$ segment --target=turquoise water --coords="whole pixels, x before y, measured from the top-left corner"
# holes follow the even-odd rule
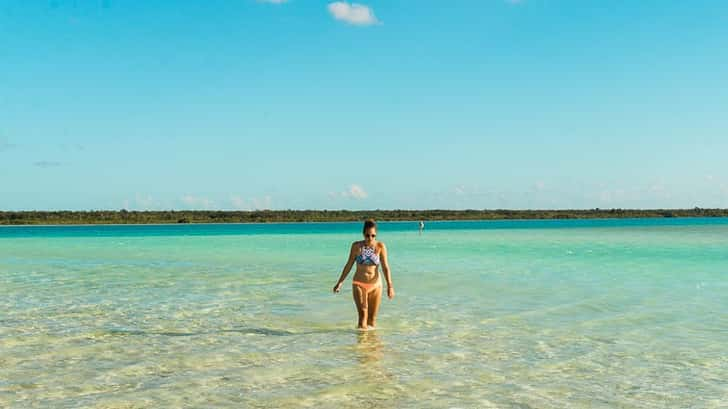
[[[0,408],[147,408],[152,407],[287,408],[411,407],[416,408],[525,408],[604,407],[641,408],[726,407],[728,400],[728,219],[652,219],[644,220],[460,222],[428,223],[424,234],[418,234],[416,223],[382,223],[378,237],[387,244],[397,297],[383,302],[376,331],[358,332],[349,279],[341,294],[330,293],[345,261],[350,242],[361,238],[359,223],[243,225],[0,227]]]

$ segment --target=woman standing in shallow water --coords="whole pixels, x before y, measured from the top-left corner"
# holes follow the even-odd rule
[[[356,270],[352,284],[353,297],[358,313],[358,329],[374,328],[376,323],[376,317],[382,297],[382,280],[378,268],[381,264],[387,284],[387,291],[389,299],[393,299],[395,294],[387,259],[387,250],[384,243],[376,240],[377,225],[375,221],[370,219],[365,222],[363,229],[364,240],[352,243],[348,260],[345,265],[338,281],[333,289],[334,293],[338,293],[353,265],[356,261]]]

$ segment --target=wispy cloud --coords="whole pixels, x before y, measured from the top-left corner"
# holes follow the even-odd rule
[[[174,209],[176,208],[174,200],[162,200],[155,198],[150,194],[136,193],[134,199],[127,198],[122,201],[121,208],[123,209],[137,211],[157,211],[161,210]]]
[[[159,208],[159,203],[153,199],[151,195],[147,194],[141,194],[137,193],[135,199],[135,205],[138,210],[154,210]],[[125,201],[125,205],[128,205],[128,201]]]
[[[0,139],[0,152],[6,151],[17,147],[17,145],[10,143],[7,139],[1,138]]]
[[[60,162],[54,161],[38,161],[33,163],[33,165],[42,168],[49,168],[58,167],[62,165]]]
[[[677,194],[679,187],[671,184],[669,182],[658,180],[645,184],[618,186],[612,187],[600,185],[593,195],[587,194],[587,197],[590,201],[590,207],[634,208],[658,208],[675,206],[682,199]],[[685,204],[681,204],[676,206],[690,206],[689,201]]]
[[[272,208],[272,200],[271,196],[265,196],[261,198],[252,198],[248,200],[236,195],[232,195],[234,196],[230,196],[230,202],[233,209],[240,210],[268,210]]]
[[[253,198],[251,201],[253,205],[253,209],[258,210],[267,210],[272,208],[271,204],[272,200],[270,196],[266,196],[262,198]]]
[[[527,185],[503,187],[464,183],[452,185],[442,190],[433,191],[430,200],[436,205],[454,209],[477,208],[495,208],[499,209],[508,208],[552,208],[573,206],[571,198],[567,193],[556,188],[541,180],[536,180],[533,184]]]
[[[364,26],[372,25],[380,23],[370,7],[360,4],[343,2],[339,1],[328,4],[328,10],[332,16],[336,19],[353,25]]]
[[[182,203],[189,207],[194,209],[207,210],[214,209],[216,204],[210,199],[205,197],[201,197],[190,195],[186,195],[181,198]]]
[[[443,193],[445,197],[477,197],[485,195],[489,193],[480,186],[476,185],[464,184],[461,183],[453,186]]]
[[[84,146],[80,144],[75,143],[73,144],[61,144],[60,143],[59,148],[65,151],[84,151],[85,147]]]
[[[232,203],[232,208],[236,210],[249,210],[249,208],[248,204],[246,200],[239,196],[231,196],[230,199],[231,205]]]

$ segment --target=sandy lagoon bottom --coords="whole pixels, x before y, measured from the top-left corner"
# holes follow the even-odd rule
[[[184,235],[30,236],[0,239],[0,408],[146,408],[150,407],[287,408],[410,407],[414,408],[721,407],[728,405],[728,303],[726,277],[728,266],[728,225],[512,229],[441,229],[424,233],[381,229],[380,238],[388,244],[398,295],[394,301],[384,300],[377,331],[355,331],[355,312],[349,292],[330,294],[351,241],[358,239],[356,227],[351,233]]]

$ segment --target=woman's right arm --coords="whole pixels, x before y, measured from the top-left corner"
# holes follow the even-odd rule
[[[343,269],[339,279],[337,283],[333,289],[334,293],[338,293],[346,277],[350,271],[354,263],[356,257],[356,253],[355,249],[356,247],[356,243],[352,243],[348,260]]]

